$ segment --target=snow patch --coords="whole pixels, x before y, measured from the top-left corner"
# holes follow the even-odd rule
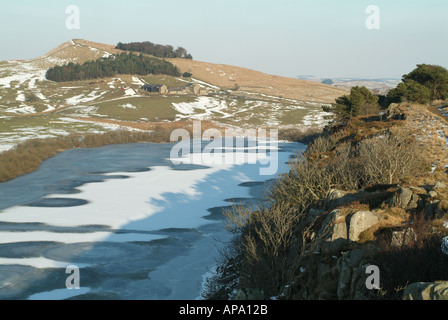
[[[66,103],[72,105],[76,105],[84,103],[93,101],[99,98],[105,94],[107,92],[104,92],[97,94],[97,91],[94,91],[92,92],[86,96],[85,94],[82,94],[66,99]]]
[[[132,77],[133,84],[137,85],[142,86],[145,84],[142,80],[136,77]]]
[[[127,109],[137,109],[137,107],[129,103],[125,104],[119,106],[122,108]]]
[[[173,108],[179,113],[177,118],[205,119],[210,117],[216,113],[221,113],[223,118],[233,117],[233,115],[223,111],[228,109],[228,106],[225,100],[222,100],[211,97],[198,97],[196,101],[192,102],[172,103]]]
[[[203,81],[198,80],[193,78],[190,78],[195,82],[199,84],[199,85],[205,87],[203,86],[219,90],[220,88],[218,87]]]
[[[132,96],[136,95],[136,91],[135,93],[134,89],[130,88],[126,89],[125,90],[125,95],[128,96]]]

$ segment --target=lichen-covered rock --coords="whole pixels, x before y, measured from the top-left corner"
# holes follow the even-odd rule
[[[403,300],[448,300],[448,282],[434,282],[430,283],[426,282],[420,282],[416,283],[413,283],[407,286],[403,294]]]
[[[332,210],[327,216],[323,222],[320,230],[320,234],[327,236],[326,240],[322,243],[322,250],[327,253],[334,253],[338,251],[344,247],[347,243],[348,236],[348,232],[346,220],[346,213],[340,210]]]
[[[364,249],[355,249],[355,250],[343,253],[341,257],[338,259],[336,267],[337,267],[339,278],[337,290],[337,298],[340,300],[349,300],[358,299],[356,300],[366,299],[365,289],[366,269],[364,258],[366,253]]]
[[[411,228],[404,230],[400,231],[396,231],[392,232],[391,245],[392,246],[397,246],[399,247],[403,245],[407,245],[411,244],[415,241],[417,240],[417,236],[412,228]]]
[[[442,189],[447,188],[447,185],[444,183],[439,181],[437,182],[436,182],[433,188],[434,189]]]
[[[331,189],[327,194],[325,201],[325,209],[330,210],[332,210],[340,206],[343,206],[348,204],[354,201],[359,200],[357,196],[355,194],[345,191],[335,189]]]
[[[378,214],[367,211],[360,211],[351,215],[349,223],[349,230],[348,234],[349,236],[349,240],[354,242],[359,241],[359,235],[364,231],[372,227],[377,224],[381,220]]]
[[[399,189],[391,198],[386,201],[386,205],[387,204],[392,207],[398,207],[404,209],[412,209],[417,208],[420,197],[416,194],[409,188],[399,188]]]

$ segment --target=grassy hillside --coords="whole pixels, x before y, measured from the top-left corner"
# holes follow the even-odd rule
[[[182,65],[180,61],[172,60],[182,68],[193,72],[193,76],[189,78],[155,75],[138,76],[134,75],[120,75],[113,78],[55,83],[46,79],[45,74],[48,68],[72,62],[81,64],[87,61],[110,56],[121,52],[110,45],[75,39],[61,45],[40,57],[24,61],[4,61],[0,63],[0,122],[4,124],[0,130],[0,150],[6,150],[27,139],[35,138],[56,137],[79,132],[89,133],[108,132],[117,128],[117,123],[121,123],[120,128],[126,127],[135,128],[147,123],[159,123],[180,122],[190,120],[203,120],[215,122],[215,126],[277,128],[284,130],[293,130],[299,133],[321,128],[329,121],[331,114],[322,111],[321,105],[332,101],[344,91],[333,87],[305,81],[272,76],[242,68],[192,61],[193,67]],[[194,83],[200,86],[205,93],[201,95],[187,94],[150,94],[140,89],[143,84],[161,84],[170,87],[182,87],[189,83]],[[114,126],[108,125],[114,121]]]
[[[192,73],[193,77],[220,87],[230,89],[237,88],[241,91],[253,92],[266,95],[275,96],[302,101],[324,103],[331,103],[338,97],[346,93],[346,90],[331,86],[315,82],[265,74],[261,72],[240,67],[181,59],[166,59],[178,67],[182,73],[187,72]]]

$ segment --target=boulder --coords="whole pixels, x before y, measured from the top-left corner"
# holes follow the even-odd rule
[[[359,241],[359,235],[364,231],[372,227],[377,224],[381,220],[378,214],[367,211],[360,211],[351,215],[349,222],[349,226],[348,235],[350,241]]]
[[[391,246],[399,246],[412,244],[413,242],[417,240],[417,237],[414,230],[412,228],[408,228],[410,229],[400,231],[396,231],[392,232]]]
[[[360,199],[355,194],[348,192],[340,190],[334,189],[330,189],[328,193],[327,194],[325,201],[325,208],[328,210],[332,210],[340,206],[343,206]]]
[[[392,207],[398,207],[404,209],[410,209],[417,208],[419,199],[418,195],[414,194],[412,190],[409,188],[399,188],[399,190],[390,198],[385,203]]]
[[[348,232],[346,220],[346,213],[337,209],[330,212],[327,216],[323,222],[320,231],[320,235],[327,235],[326,241],[323,242],[322,247],[322,251],[329,253],[333,253],[338,251],[344,247],[347,243],[348,236]]]
[[[436,198],[437,196],[437,192],[436,192],[432,190],[428,192],[428,196],[431,198]]]
[[[360,300],[364,298],[363,289],[365,286],[365,267],[363,264],[363,259],[365,255],[365,251],[361,249],[354,249],[356,250],[342,253],[341,257],[338,259],[336,267],[337,267],[339,278],[337,289],[337,296],[339,300],[351,300],[355,298]]]
[[[426,282],[420,282],[416,283],[413,283],[407,286],[403,294],[403,300],[448,300],[448,282],[434,282],[430,283]]]
[[[447,188],[447,185],[444,183],[439,181],[437,182],[436,182],[433,188],[434,189],[442,189]]]

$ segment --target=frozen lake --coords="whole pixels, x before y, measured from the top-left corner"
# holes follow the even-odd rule
[[[188,164],[174,165],[169,158],[173,144],[136,144],[107,146],[101,148],[68,150],[44,162],[39,170],[0,185],[0,299],[104,299],[193,300],[199,297],[204,275],[214,266],[219,250],[231,236],[224,229],[223,210],[234,204],[255,202],[262,198],[265,187],[278,173],[287,171],[287,162],[294,153],[304,150],[305,146],[297,143],[278,143],[279,171],[271,176],[260,175],[261,164],[242,163],[231,165],[198,165]],[[71,264],[80,269],[80,290],[66,289],[66,268]]]

